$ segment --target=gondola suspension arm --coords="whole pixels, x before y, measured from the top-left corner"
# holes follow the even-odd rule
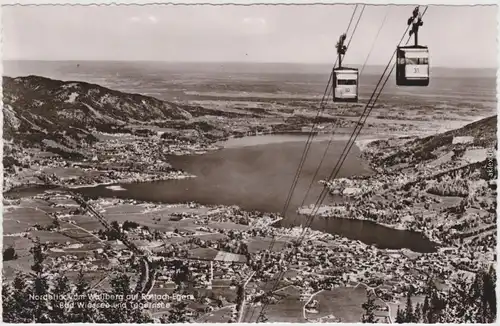
[[[412,26],[411,30],[409,32],[410,38],[413,34],[414,36],[414,43],[415,47],[418,46],[418,35],[419,27],[423,25],[422,16],[420,12],[419,11],[419,6],[417,6],[413,11],[412,15],[408,20],[407,24]]]
[[[338,68],[341,68],[342,66],[342,59],[345,54],[347,50],[347,47],[344,43],[347,37],[346,33],[343,33],[339,38],[339,40],[336,45],[337,52],[338,56]]]

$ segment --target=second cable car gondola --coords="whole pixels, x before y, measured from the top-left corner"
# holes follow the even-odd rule
[[[358,80],[359,74],[358,69],[355,68],[339,67],[334,69],[333,74],[333,83],[334,91],[333,98],[335,102],[358,102]]]
[[[399,86],[429,86],[429,52],[427,46],[402,46],[397,48],[396,80],[396,84]]]

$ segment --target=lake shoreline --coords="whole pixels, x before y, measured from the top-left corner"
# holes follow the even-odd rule
[[[246,210],[255,210],[270,213],[279,213],[279,209],[269,210],[251,206],[241,205],[237,202],[233,202],[227,199],[220,201],[197,200],[197,198],[191,198],[187,197],[179,200],[177,195],[170,199],[156,198],[151,198],[151,196],[143,195],[150,192],[155,193],[161,191],[161,185],[175,182],[178,186],[182,186],[184,181],[192,178],[186,178],[182,177],[164,180],[122,182],[120,181],[116,182],[96,183],[89,185],[83,185],[64,187],[70,191],[74,191],[81,193],[90,198],[96,199],[101,198],[110,198],[133,199],[142,202],[153,202],[163,204],[185,203],[196,202],[203,205],[215,205],[236,206]],[[246,151],[251,149],[257,150],[262,146],[277,146],[281,148],[284,146],[291,146],[290,143],[298,148],[302,148],[303,141],[301,142],[294,139],[288,139],[284,142],[278,136],[277,141],[268,140],[264,145],[262,143],[255,145],[241,144],[236,149],[234,146],[229,148],[221,148],[210,151],[206,154],[200,155],[189,155],[173,156],[174,160],[182,160],[190,157],[196,159],[218,154],[226,152],[234,152],[239,150]],[[381,228],[386,229],[394,230],[394,232],[403,231],[414,233],[417,235],[422,235],[416,231],[398,229],[390,225],[385,225],[372,221],[367,221]],[[251,142],[264,139],[260,136],[239,138],[237,142],[248,140]],[[134,195],[128,190],[131,188],[138,187],[143,190],[140,196]],[[364,147],[369,143],[377,140],[372,135],[362,140]],[[396,247],[387,244],[380,247],[385,248],[396,249],[401,248],[408,248],[408,246]],[[302,216],[298,213],[299,207],[297,206],[293,213],[290,210],[291,219],[295,216]],[[364,166],[366,162],[361,157],[357,157],[357,161]],[[198,178],[197,172],[192,172],[186,169],[193,178]],[[325,143],[327,139],[314,139],[319,143]],[[185,170],[183,166],[177,166],[173,161],[172,166]],[[153,187],[159,190],[145,190],[147,186]],[[317,231],[323,231],[326,233],[331,233],[326,230],[321,230],[321,228],[313,228]],[[352,233],[349,238],[356,238]],[[362,221],[356,222],[354,218],[352,223],[358,223]],[[350,177],[357,177],[356,173]],[[375,240],[375,245],[379,245]],[[282,193],[280,191],[280,198]],[[9,195],[7,192],[5,195]],[[284,222],[285,224],[290,222]],[[426,248],[424,251],[428,251]],[[284,145],[286,143],[289,145]]]
[[[286,158],[289,152],[299,156],[304,146],[304,142],[277,137],[278,142],[270,140],[263,145],[261,141],[270,136],[256,136],[259,138],[251,137],[243,138],[237,141],[243,143],[236,147],[232,146],[202,155],[177,156],[172,158],[171,165],[197,176],[194,180],[177,180],[130,184],[118,183],[112,185],[124,188],[125,190],[112,191],[109,187],[100,186],[80,190],[88,198],[112,197],[124,199],[131,198],[140,201],[151,201],[163,204],[188,203],[195,202],[204,205],[215,205],[236,206],[244,210],[278,214],[282,208],[279,203],[283,201],[289,186],[287,181],[293,177],[296,167],[292,162],[298,161],[299,157],[291,159]],[[350,238],[372,243],[383,248],[397,249],[406,248],[418,251],[433,251],[426,238],[420,238],[421,233],[408,230],[399,230],[389,225],[382,225],[369,220],[366,226],[372,231],[358,231],[363,222],[352,219],[349,223],[359,225],[354,233],[345,229],[338,235],[344,235]],[[361,157],[361,153],[356,147],[346,166],[345,176],[355,178],[362,174],[372,175],[372,171]],[[394,235],[385,238],[397,237],[396,243],[406,241],[402,235],[405,232],[415,233],[417,243],[422,242],[422,249],[417,249],[419,245],[408,244],[404,245],[391,244],[380,237],[373,239],[366,235],[359,238],[355,234],[379,232],[383,234],[394,231]],[[280,168],[273,167],[270,172],[266,167],[267,153],[280,156],[284,155],[285,159],[276,164],[289,164],[287,173],[283,174]],[[318,164],[311,161],[294,195],[300,195],[306,188]],[[287,225],[293,221],[300,221],[304,217],[297,213],[300,203],[295,201],[290,207],[286,218],[280,224]],[[328,142],[321,140],[315,143],[312,156],[319,160]],[[340,153],[335,153],[343,148],[344,141],[333,142],[329,151],[333,151],[331,159],[336,159]],[[333,232],[330,226],[321,227],[322,220],[311,226],[315,231]],[[311,193],[308,199],[313,200],[322,189],[322,185],[314,183],[315,194]],[[253,190],[255,187],[272,192],[265,197]],[[214,179],[209,176],[214,173],[219,173],[220,177],[232,176],[228,179]],[[325,166],[317,178],[322,178],[331,167]],[[280,190],[267,189],[273,187],[274,181],[282,184]],[[372,136],[363,141],[368,144],[376,139]],[[351,172],[346,172],[354,165],[360,165]],[[283,154],[275,154],[275,151],[283,151]],[[248,179],[259,178],[253,182]],[[246,140],[253,145],[247,145]],[[333,201],[335,197],[328,196]],[[257,158],[256,162],[249,161]],[[252,188],[245,189],[246,185]],[[239,195],[234,195],[235,190]],[[242,185],[238,186],[240,180]],[[253,144],[258,141],[258,145]]]

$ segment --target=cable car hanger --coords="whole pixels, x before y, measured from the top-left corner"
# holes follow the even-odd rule
[[[337,52],[338,56],[338,68],[341,68],[342,66],[342,59],[345,54],[347,50],[347,47],[344,43],[347,37],[345,32],[339,38],[339,40],[336,45]]]
[[[410,38],[413,34],[414,36],[414,47],[418,46],[418,33],[419,27],[423,25],[422,16],[420,12],[419,11],[419,7],[417,6],[413,11],[412,15],[408,20],[407,24],[410,25],[412,24],[412,28],[409,32],[409,33]]]

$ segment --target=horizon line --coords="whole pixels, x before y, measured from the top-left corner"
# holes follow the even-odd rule
[[[52,62],[125,62],[149,62],[156,63],[179,64],[259,64],[304,65],[316,66],[327,65],[333,65],[333,62],[283,62],[261,61],[177,61],[155,60],[141,59],[137,60],[104,59],[61,59],[57,60],[51,59],[3,59],[2,62],[15,61]],[[484,67],[456,66],[430,65],[430,67],[438,68],[451,69],[494,69],[499,70],[499,67],[486,66]],[[374,67],[385,66],[385,64],[367,64],[366,67]],[[352,63],[347,66],[363,66],[359,63]]]

